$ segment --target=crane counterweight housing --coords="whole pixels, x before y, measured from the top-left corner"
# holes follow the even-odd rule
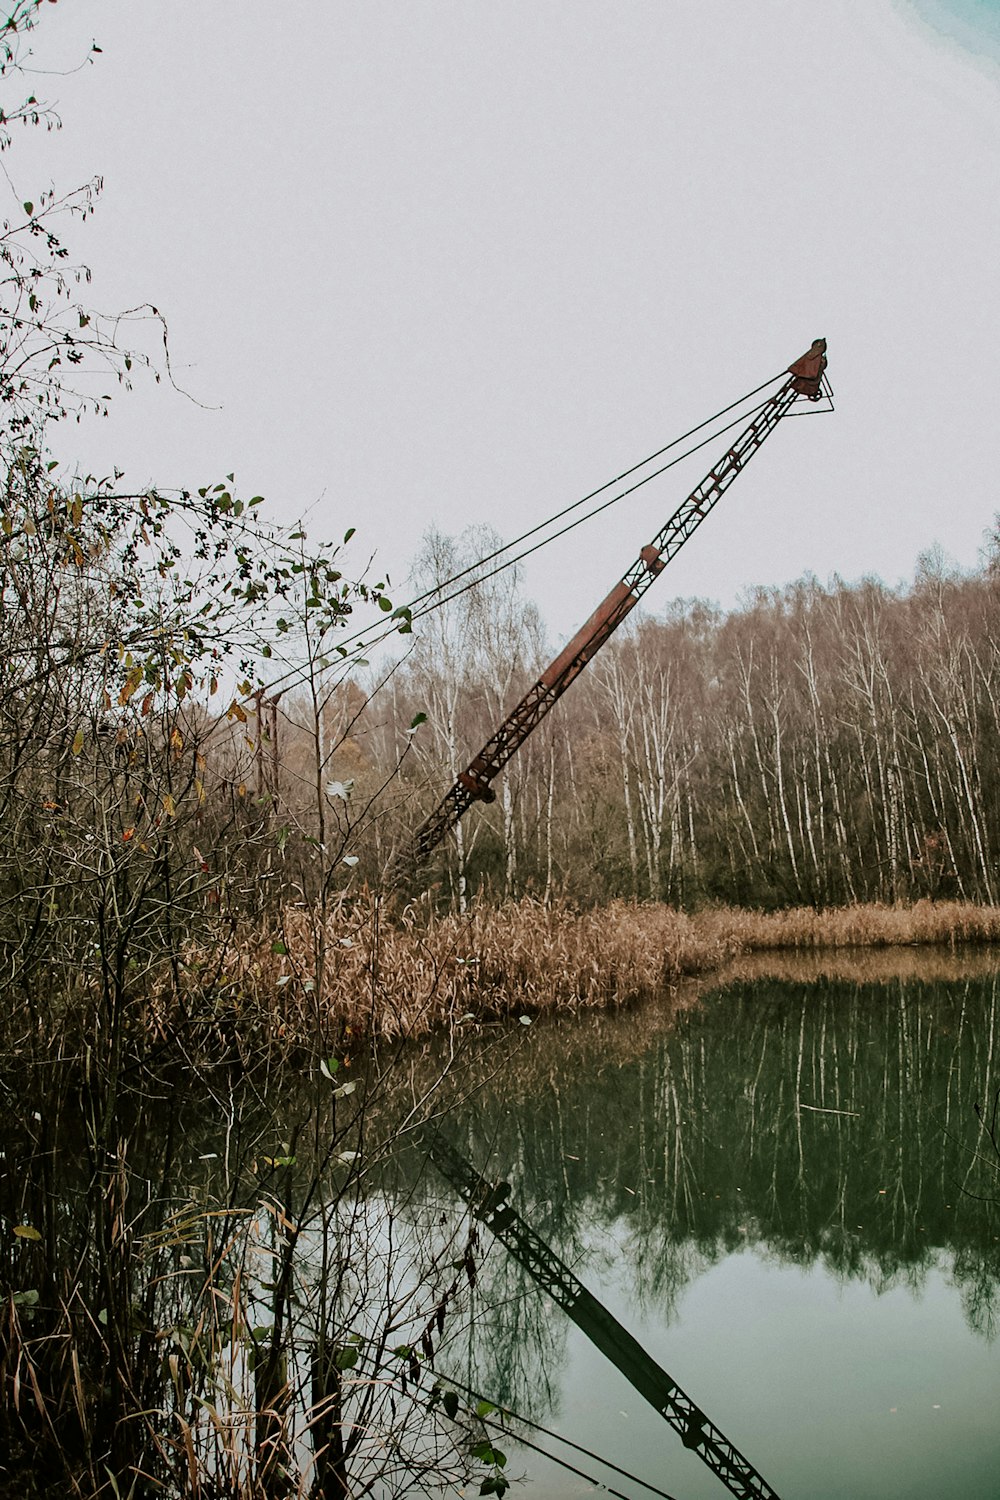
[[[549,665],[471,762],[416,834],[413,847],[418,862],[425,860],[475,801],[491,802],[496,799],[491,784],[536,726],[633,609],[650,586],[702,522],[751,457],[800,398],[817,402],[825,391],[826,339],[815,339],[809,350],[787,368],[785,381],[751,415],[747,425],[708,474],[678,508],[572,639]]]

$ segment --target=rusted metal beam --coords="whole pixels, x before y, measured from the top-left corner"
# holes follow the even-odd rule
[[[453,1145],[436,1132],[428,1131],[422,1141],[431,1161],[470,1207],[474,1217],[487,1226],[538,1284],[681,1437],[684,1446],[695,1452],[738,1500],[778,1500],[777,1493],[754,1466],[580,1280],[509,1203],[511,1189],[508,1183],[491,1183],[480,1174]]]
[[[418,864],[425,860],[475,801],[491,802],[496,799],[491,783],[530,734],[615,631],[674,556],[691,537],[753,455],[801,396],[813,402],[820,398],[826,366],[826,340],[818,339],[788,370],[789,377],[760,409],[692,493],[684,500],[587,621],[512,710],[508,717],[472,760],[415,835],[413,848]]]

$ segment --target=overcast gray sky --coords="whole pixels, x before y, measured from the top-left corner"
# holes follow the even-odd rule
[[[22,197],[103,173],[106,189],[97,217],[72,239],[94,270],[93,301],[108,309],[150,299],[167,314],[179,378],[210,410],[161,388],[118,398],[112,419],[66,430],[60,450],[102,473],[117,462],[135,482],[196,486],[234,469],[245,493],[263,492],[283,519],[307,510],[316,536],[357,526],[356,558],[370,548],[400,581],[427,525],[454,532],[475,521],[518,533],[779,370],[824,334],[839,406],[835,415],[784,424],[647,599],[652,609],[681,594],[733,602],[746,587],[814,573],[901,579],[934,541],[968,567],[1000,502],[996,477],[1000,81],[998,5],[975,0],[370,0],[303,0],[278,7],[259,0],[65,0],[44,10],[34,52],[45,67],[72,65],[95,39],[104,51],[91,68],[37,81],[65,119],[59,136],[22,136],[7,160]],[[706,454],[532,560],[525,583],[556,636],[576,627],[705,468]]]

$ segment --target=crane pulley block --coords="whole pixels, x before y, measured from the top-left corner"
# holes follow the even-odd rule
[[[811,401],[819,400],[822,393],[822,379],[827,366],[826,351],[826,340],[821,338],[814,341],[809,351],[791,365],[788,372],[793,378],[793,384],[797,394],[806,395]]]

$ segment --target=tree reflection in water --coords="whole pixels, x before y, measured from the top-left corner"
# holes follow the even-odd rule
[[[973,1111],[998,1088],[998,981],[990,958],[957,961],[945,972],[935,955],[933,981],[848,967],[840,977],[813,965],[804,984],[784,960],[778,978],[737,973],[725,987],[622,1013],[480,1031],[402,1053],[389,1075],[364,1077],[335,1113],[330,1083],[293,1069],[258,1090],[252,1080],[168,1081],[117,1108],[115,1146],[99,1159],[70,1121],[81,1111],[73,1074],[42,1060],[30,1088],[13,1091],[0,1182],[0,1212],[36,1237],[5,1236],[2,1276],[12,1295],[1,1353],[7,1392],[39,1382],[38,1408],[62,1412],[46,1472],[70,1461],[127,1475],[139,1461],[182,1494],[193,1462],[206,1495],[233,1454],[248,1475],[242,1493],[277,1492],[289,1467],[325,1496],[362,1477],[376,1495],[433,1490],[469,1449],[468,1433],[439,1404],[427,1418],[430,1364],[510,1407],[544,1418],[559,1400],[567,1323],[504,1252],[469,1240],[462,1207],[417,1153],[398,1150],[399,1129],[423,1099],[444,1116],[462,1152],[482,1170],[512,1182],[523,1214],[584,1281],[597,1288],[624,1273],[632,1314],[670,1323],[696,1280],[744,1247],[785,1266],[820,1267],[841,1284],[919,1288],[944,1264],[977,1336],[997,1332],[1000,1253],[997,1165]],[[3,1409],[6,1446],[39,1469],[45,1423],[26,1399]],[[751,1440],[746,1445],[766,1470],[769,1455]],[[690,1385],[715,1419],[711,1393]],[[206,1402],[226,1419],[213,1429]]]
[[[946,1264],[971,1329],[988,1340],[996,1336],[1000,1306],[1000,1179],[994,1154],[976,1119],[974,1104],[991,1100],[1000,1082],[998,979],[991,959],[956,960],[946,981],[938,955],[933,983],[882,973],[867,983],[849,958],[847,979],[811,972],[808,984],[785,977],[735,980],[698,1000],[561,1024],[536,1023],[515,1063],[485,1088],[454,1139],[484,1173],[513,1182],[519,1206],[542,1237],[592,1286],[605,1278],[600,1258],[623,1254],[629,1290],[641,1311],[671,1322],[682,1294],[703,1272],[734,1252],[749,1248],[774,1262],[822,1269],[841,1284],[860,1279],[879,1294],[899,1285],[918,1292],[932,1268]],[[477,1296],[485,1336],[470,1337],[463,1364],[469,1383],[534,1416],[546,1409],[566,1332],[561,1319],[516,1265],[497,1248],[482,1268]]]

